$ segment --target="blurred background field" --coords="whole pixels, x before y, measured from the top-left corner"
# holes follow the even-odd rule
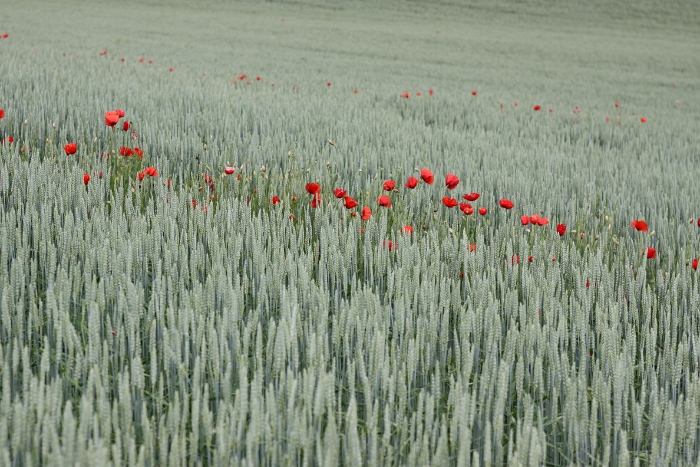
[[[0,139],[14,138],[0,147],[0,448],[4,465],[629,465],[697,465],[700,449],[700,286],[691,262],[700,255],[700,8],[692,1],[313,2],[9,1],[2,5],[0,52]],[[481,192],[474,206],[489,209],[485,217],[444,207],[441,197]],[[351,216],[331,191],[339,186],[374,212],[367,222]],[[404,189],[406,179],[424,166],[435,172],[435,185]],[[131,130],[105,128],[104,113],[123,108]],[[398,182],[390,210],[377,206],[384,179]],[[305,183],[320,182],[324,206],[311,210]],[[548,216],[546,227],[520,226],[520,215]],[[143,161],[118,155],[121,146],[144,149]],[[155,166],[160,176],[139,183],[136,172]],[[454,193],[443,186],[447,172],[462,179]],[[635,232],[629,223],[645,218],[650,232]],[[500,197],[516,203],[511,212],[498,207]],[[67,157],[62,147],[76,142],[78,153]],[[561,222],[569,229],[561,238],[553,228]],[[644,258],[651,245],[658,258]]]

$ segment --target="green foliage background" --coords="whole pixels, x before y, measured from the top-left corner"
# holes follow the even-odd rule
[[[0,147],[0,463],[7,465],[589,465],[696,465],[700,449],[699,310],[700,286],[689,262],[699,256],[700,116],[700,9],[692,2],[235,2],[30,1],[3,3],[0,48],[0,136],[16,140]],[[478,190],[488,215],[467,217],[442,205],[440,198]],[[350,216],[331,192],[339,186],[375,213],[366,223]],[[133,132],[111,131],[102,124],[105,111],[123,108]],[[406,191],[405,180],[423,166],[434,170],[437,183]],[[375,201],[386,178],[398,181],[392,209],[381,209]],[[312,180],[322,184],[323,207],[312,211],[304,185]],[[550,219],[547,227],[521,227],[519,215],[538,213]],[[144,148],[144,161],[116,154],[121,145]],[[137,183],[136,171],[155,165],[161,176]],[[449,193],[442,182],[449,171],[461,177],[459,189]],[[645,218],[651,232],[634,232],[628,223]],[[61,147],[76,141],[79,153],[66,157]],[[515,201],[512,212],[497,207],[503,196]],[[214,200],[201,174],[215,178]],[[647,260],[641,252],[655,246],[659,257]],[[560,222],[570,229],[561,239],[553,227]],[[221,173],[232,164],[242,179]],[[406,223],[415,229],[411,237],[399,233]],[[87,189],[82,182],[84,172],[93,175]]]

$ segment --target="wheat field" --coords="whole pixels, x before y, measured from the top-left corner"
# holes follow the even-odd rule
[[[430,466],[700,466],[700,172],[700,8],[692,1],[486,2],[411,1],[185,2],[7,0],[0,31],[0,466],[191,466]]]

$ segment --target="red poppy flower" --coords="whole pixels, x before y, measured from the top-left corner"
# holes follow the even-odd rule
[[[329,82],[331,81],[327,82],[327,86],[330,87],[331,86],[331,82]]]
[[[475,96],[477,95],[477,91],[474,90],[470,93],[474,96]]]
[[[531,264],[533,261],[533,257],[531,254],[528,258],[528,260]]]
[[[508,210],[512,209],[514,206],[513,202],[508,199],[500,199],[499,202],[500,207],[504,208]]]
[[[429,89],[429,94],[431,97],[434,93],[434,90],[433,89]]]
[[[535,105],[533,108],[534,111],[538,111],[541,110],[541,106],[539,105]]]
[[[4,145],[9,143],[10,144],[14,142],[14,138],[12,136],[8,136],[4,138],[3,137],[2,144]]]
[[[383,247],[388,248],[389,251],[391,251],[396,248],[396,244],[391,241],[384,240],[383,243]]]
[[[476,252],[477,248],[477,244],[471,243],[470,243],[468,247],[469,251],[472,252]]]
[[[345,197],[347,193],[347,191],[340,188],[336,188],[333,193],[335,197],[340,199]]]
[[[406,188],[413,189],[417,186],[418,181],[415,177],[411,176],[408,179],[407,183],[405,185]]]
[[[84,184],[87,186],[90,180],[90,175],[86,173],[85,175],[84,173],[83,180]]]
[[[239,81],[242,81],[247,78],[247,74],[242,74],[237,77]]]
[[[100,180],[101,178],[102,180],[103,175],[102,172],[99,172],[98,176]]]
[[[345,202],[344,205],[346,209],[351,209],[357,206],[358,206],[358,204],[356,200],[349,196],[345,196],[344,199]]]
[[[311,194],[315,194],[320,192],[320,185],[319,185],[315,183],[307,183],[305,187],[306,191]]]
[[[700,219],[698,219],[697,224],[699,228],[700,226]]]
[[[227,175],[231,175],[235,172],[235,168],[233,167],[227,166],[224,171]]]
[[[107,54],[107,50],[105,50],[98,53],[100,54],[98,55],[103,56]]]
[[[487,208],[483,207],[480,207],[478,211],[481,216],[483,216],[487,214]]]
[[[468,201],[476,201],[480,196],[480,194],[476,192],[471,192],[473,193],[464,194],[463,197],[465,199]]]
[[[520,105],[519,104],[517,101],[513,104],[516,106]]]
[[[359,92],[357,89],[354,89],[353,93],[356,94]]]
[[[380,206],[388,208],[390,208],[392,204],[391,200],[388,196],[384,195],[382,195],[378,197],[377,202]]]
[[[149,59],[148,62],[150,64],[152,64],[153,60],[151,59]]]
[[[124,111],[120,109],[117,109],[113,112],[116,112],[119,117],[119,118],[123,118],[125,116],[125,112]]]
[[[647,223],[643,220],[635,220],[630,223],[630,225],[638,231],[648,232],[649,228]]]
[[[125,62],[125,58],[123,57],[119,60],[121,60],[121,62]]]
[[[197,207],[197,203],[196,200],[192,199],[194,200],[191,201],[193,208],[196,208]]]
[[[416,96],[420,97],[421,96],[421,92],[419,90],[417,93],[416,91]]]
[[[122,129],[124,131],[128,131],[130,127],[130,123],[127,121],[126,120],[123,124]]]
[[[548,218],[540,218],[538,221],[538,225],[540,226],[544,226],[548,224],[549,221]]]
[[[171,66],[169,69],[170,72],[173,72],[174,70],[173,66],[172,68]]]
[[[528,225],[530,221],[530,220],[529,216],[525,215],[524,215],[522,216],[521,217],[521,224],[524,226]]]
[[[256,80],[259,81],[261,80],[261,77],[257,76],[256,75]]]
[[[133,150],[133,153],[138,155],[136,156],[138,156],[140,160],[142,160],[144,152],[141,148],[137,147],[136,146]]]
[[[434,175],[431,171],[424,167],[421,171],[421,178],[426,184],[431,185],[434,183]]]
[[[644,117],[641,117],[640,119],[641,123],[646,123],[647,121],[648,120]]]
[[[549,108],[549,112],[552,113],[553,111],[553,109],[551,108]]]
[[[540,220],[540,216],[537,214],[533,214],[535,215],[531,215],[529,219],[531,224],[536,225],[537,225],[539,220]]]
[[[8,38],[9,37],[9,33],[5,33],[1,36],[4,38]]]
[[[695,270],[697,270],[699,261],[698,258],[695,258],[692,262],[692,268]]]
[[[68,143],[63,148],[66,154],[69,155],[75,154],[77,151],[77,145],[74,143]]]
[[[648,259],[652,259],[656,258],[656,250],[652,247],[648,247],[647,250],[646,255]]]
[[[567,227],[565,224],[559,224],[556,226],[556,230],[560,236],[563,236],[565,234]]]
[[[140,58],[139,61],[141,63],[145,62],[144,61],[144,58]]]
[[[117,112],[113,111],[109,112],[105,112],[105,123],[107,126],[114,127],[118,122],[120,118]]]
[[[609,116],[606,116],[605,118],[607,123],[608,122],[611,120]]]
[[[138,172],[138,174],[137,174],[140,182],[141,181],[144,179],[145,175],[143,172]]]
[[[371,209],[367,206],[364,206],[362,210],[362,212],[361,219],[365,221],[369,219],[372,215]]]
[[[312,208],[316,208],[320,206],[322,200],[320,192],[316,192],[318,193],[314,193],[310,204]]]
[[[119,150],[120,155],[127,157],[132,156],[134,153],[134,151],[127,147],[122,146]]]
[[[383,184],[383,190],[386,191],[390,191],[394,190],[395,186],[395,181],[391,180],[385,180]]]
[[[458,177],[456,175],[452,174],[448,174],[446,177],[446,182],[445,180],[446,187],[450,190],[452,190],[457,187],[460,181]]]
[[[473,212],[473,207],[468,203],[466,203],[462,202],[464,203],[459,203],[459,209],[466,215],[471,215]]]
[[[156,168],[154,167],[149,167],[144,170],[145,174],[152,177],[157,177],[159,174]]]
[[[615,106],[617,109],[620,105],[619,102],[615,102]]]
[[[281,202],[280,198],[276,195],[272,197],[271,202],[274,206],[275,205]]]
[[[458,205],[458,203],[456,199],[448,197],[443,197],[442,200],[443,203],[446,207],[451,208],[452,208]]]
[[[585,284],[586,288],[589,288],[590,286],[590,281],[587,279]]]
[[[5,114],[4,110],[2,109],[0,109],[0,119],[4,118]]]
[[[511,264],[520,264],[520,259],[518,255],[512,255],[511,258]]]
[[[401,229],[402,233],[407,234],[409,235],[413,233],[413,229],[411,225],[406,225]]]

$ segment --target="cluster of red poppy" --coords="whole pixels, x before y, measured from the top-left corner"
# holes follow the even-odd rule
[[[410,93],[406,92],[399,94],[399,97],[407,99],[410,98]],[[431,97],[434,94],[434,90],[430,88],[428,92]],[[419,91],[418,91],[414,94],[418,97],[419,97],[423,94]],[[354,93],[357,93],[357,90],[355,90]]]
[[[4,145],[6,144],[10,144],[14,142],[14,138],[13,137],[8,135],[0,141],[0,144]],[[4,118],[6,112],[2,109],[0,109],[0,119]]]
[[[129,157],[135,154],[136,154],[139,159],[140,160],[144,159],[143,158],[144,151],[140,148],[138,147],[134,147],[133,149],[123,146],[119,149],[120,156],[121,155],[127,157]]]
[[[117,109],[117,110],[106,112],[104,117],[105,125],[113,128],[119,121],[119,120],[125,116],[125,112],[121,109]],[[128,126],[126,129],[128,130]]]

